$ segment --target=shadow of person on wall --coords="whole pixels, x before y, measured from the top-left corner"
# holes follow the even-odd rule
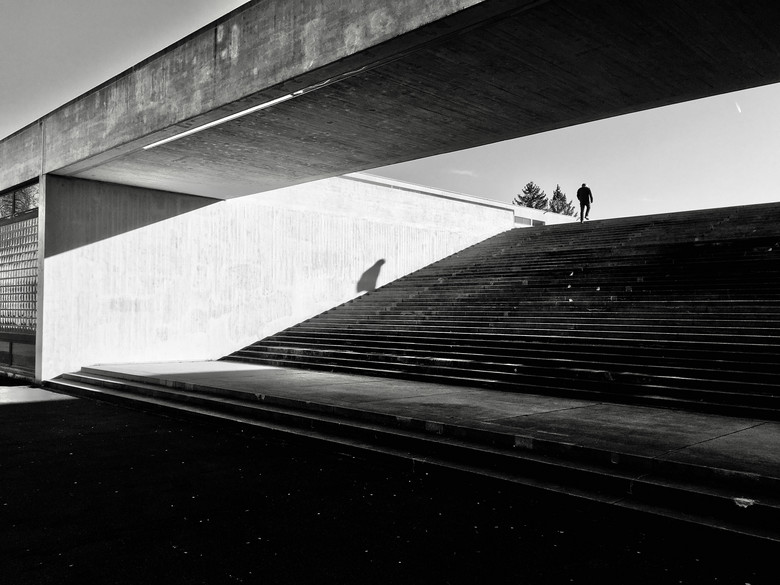
[[[382,265],[386,262],[385,259],[379,259],[369,268],[363,273],[357,283],[357,293],[365,291],[368,292],[374,291],[377,287],[377,282],[381,269]]]

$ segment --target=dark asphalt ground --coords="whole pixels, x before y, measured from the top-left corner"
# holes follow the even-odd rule
[[[589,504],[455,473],[375,462],[237,434],[81,399],[0,405],[0,584],[195,584],[268,583],[312,584],[599,583],[651,584],[706,583],[752,585],[780,583],[780,545]]]

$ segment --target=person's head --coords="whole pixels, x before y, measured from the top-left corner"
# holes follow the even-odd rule
[[[587,186],[586,183],[582,183],[582,187],[586,187]]]

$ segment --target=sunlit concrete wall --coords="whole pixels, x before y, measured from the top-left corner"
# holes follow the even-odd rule
[[[234,200],[216,201],[183,195],[162,194],[143,189],[49,176],[46,183],[44,283],[40,313],[38,379],[47,379],[89,364],[215,359],[357,296],[360,276],[383,259],[377,282],[379,286],[513,226],[512,206],[436,191],[428,191],[364,176],[330,179]]]
[[[531,227],[541,225],[552,225],[566,223],[578,222],[577,218],[547,211],[540,210],[527,207],[514,206],[515,223],[515,227],[522,228]]]

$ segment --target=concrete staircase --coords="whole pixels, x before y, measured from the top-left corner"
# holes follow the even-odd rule
[[[262,364],[402,378],[522,392],[671,407],[779,420],[780,414],[780,204],[770,204],[514,230],[503,233],[368,294],[232,354],[225,359]]]
[[[672,518],[780,542],[780,466],[771,452],[780,451],[778,377],[780,370],[780,205],[764,205],[508,231],[202,368],[213,374],[198,374],[194,365],[183,364],[181,375],[155,374],[152,365],[90,367],[45,383],[50,389],[177,417],[192,418],[242,433],[256,433],[380,460],[473,473],[522,486],[579,497],[588,502]],[[681,448],[737,436],[735,429],[752,438],[720,441],[728,448],[723,457],[679,458]],[[572,407],[565,437],[549,424],[556,409]],[[620,405],[622,423],[605,416],[585,421],[587,410],[616,409]],[[533,407],[508,413],[507,400],[527,400]],[[453,418],[454,405],[466,406],[476,416]],[[673,446],[667,438],[683,429],[686,439]],[[545,413],[534,418],[533,411],[546,400]],[[703,427],[719,429],[714,435],[700,435]],[[590,404],[562,406],[559,399]]]
[[[263,381],[264,369],[257,374],[244,370],[216,369],[211,376],[154,374],[142,365],[135,374],[131,367],[115,366],[88,367],[46,383],[52,390],[179,418],[195,420],[249,437],[257,435],[395,465],[409,465],[417,472],[441,469],[482,476],[524,489],[541,490],[580,499],[583,505],[617,507],[631,513],[658,516],[780,543],[780,469],[764,464],[743,469],[723,463],[740,454],[727,451],[727,458],[696,457],[686,461],[657,449],[665,440],[652,437],[680,431],[669,427],[657,413],[666,409],[630,406],[623,414],[646,430],[633,437],[631,431],[613,441],[584,441],[575,422],[568,437],[546,432],[542,415],[539,428],[523,430],[476,419],[447,420],[447,396],[437,414],[402,399],[394,403],[387,396],[413,386],[430,407],[438,385],[404,381],[386,388],[377,378],[315,372],[314,377],[322,388],[312,392],[313,379],[295,374]],[[681,421],[693,438],[701,431],[696,426],[720,427],[718,434],[728,431],[730,418],[713,415],[690,415],[698,419]],[[496,391],[463,388],[464,397],[475,402],[495,400]],[[334,403],[332,387],[345,384],[352,399]],[[744,419],[736,426],[748,429],[774,424]],[[616,433],[609,420],[602,425],[605,437]],[[583,421],[583,414],[575,414],[575,421]],[[370,400],[382,393],[379,404]],[[679,416],[671,424],[682,424]],[[762,443],[759,449],[774,448]]]

